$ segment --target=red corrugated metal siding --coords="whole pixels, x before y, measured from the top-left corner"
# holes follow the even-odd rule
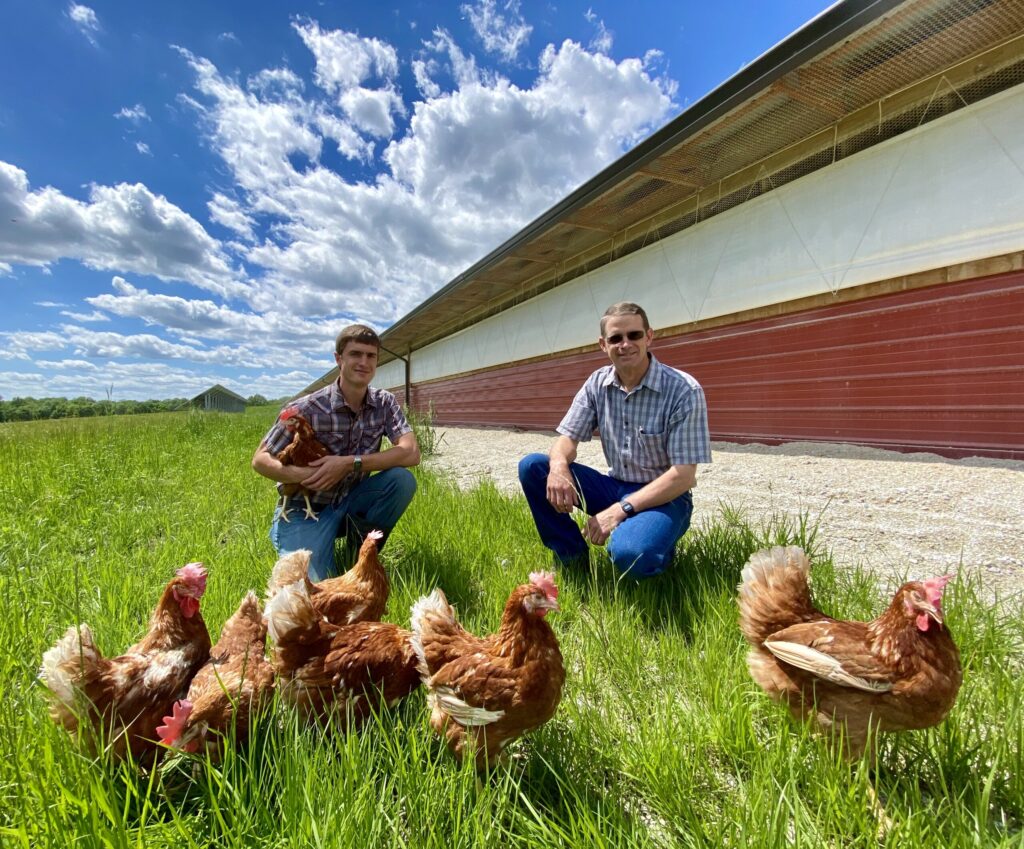
[[[662,361],[692,373],[706,390],[713,439],[736,441],[776,441],[809,440],[850,442],[904,450],[928,450],[949,456],[981,455],[1024,459],[1024,275],[1020,272],[879,297],[656,340],[654,351]],[[433,401],[438,423],[554,428],[588,373],[608,361],[600,351],[503,368],[413,387],[413,404],[420,409]]]

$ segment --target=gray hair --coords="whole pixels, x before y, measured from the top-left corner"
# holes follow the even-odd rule
[[[601,318],[600,325],[600,332],[603,337],[605,332],[606,319],[613,316],[634,315],[639,315],[643,323],[643,327],[645,331],[650,329],[649,321],[646,313],[642,307],[635,303],[629,302],[618,302],[608,307]]]

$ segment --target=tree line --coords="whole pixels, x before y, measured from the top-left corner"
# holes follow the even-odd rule
[[[0,399],[0,422],[6,422],[111,415],[129,415],[145,413],[170,412],[189,409],[191,399],[181,398],[159,399],[141,401],[129,400],[97,400],[83,396],[70,399],[61,397],[49,398],[16,397],[10,400]],[[259,406],[271,404],[283,404],[287,399],[272,400],[258,394],[246,398],[249,406]]]

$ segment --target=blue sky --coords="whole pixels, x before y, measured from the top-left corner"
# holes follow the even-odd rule
[[[821,0],[597,3],[478,0],[445,3],[225,2],[63,2],[7,0],[0,35],[0,294],[0,396],[86,396],[140,399],[195,395],[216,381],[243,395],[289,395],[331,367],[332,337],[342,325],[359,320],[384,329],[527,223],[829,5]]]

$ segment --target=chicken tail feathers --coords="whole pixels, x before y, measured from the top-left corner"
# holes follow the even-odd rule
[[[257,633],[265,636],[266,633],[263,614],[259,600],[253,591],[249,590],[235,611],[224,624],[221,631],[221,640],[228,636],[239,638],[252,632],[252,626],[257,625]]]
[[[255,593],[251,590],[249,590],[234,615],[240,618],[245,618],[254,621],[262,619],[262,612],[260,608],[260,603]]]
[[[424,682],[432,675],[429,666],[426,646],[434,640],[439,634],[461,632],[461,628],[456,619],[454,610],[448,602],[444,592],[437,587],[432,593],[419,599],[411,608],[411,632],[410,642],[417,657],[417,667]]]
[[[820,618],[821,614],[813,607],[808,581],[810,562],[804,551],[796,546],[776,547],[753,553],[742,571],[742,581],[739,587],[740,627],[744,637],[755,647],[759,649],[770,635],[791,625]]]
[[[59,702],[70,710],[74,710],[76,689],[95,671],[102,657],[94,642],[90,627],[84,623],[78,626],[70,626],[61,639],[50,649],[43,654],[42,662],[39,672],[39,678]]]
[[[283,554],[275,564],[272,570],[267,589],[267,599],[272,598],[284,587],[301,580],[308,581],[308,569],[312,551],[301,549]]]
[[[318,630],[322,619],[312,606],[304,578],[281,588],[267,603],[264,614],[267,623],[269,635],[278,646],[299,640]]]

